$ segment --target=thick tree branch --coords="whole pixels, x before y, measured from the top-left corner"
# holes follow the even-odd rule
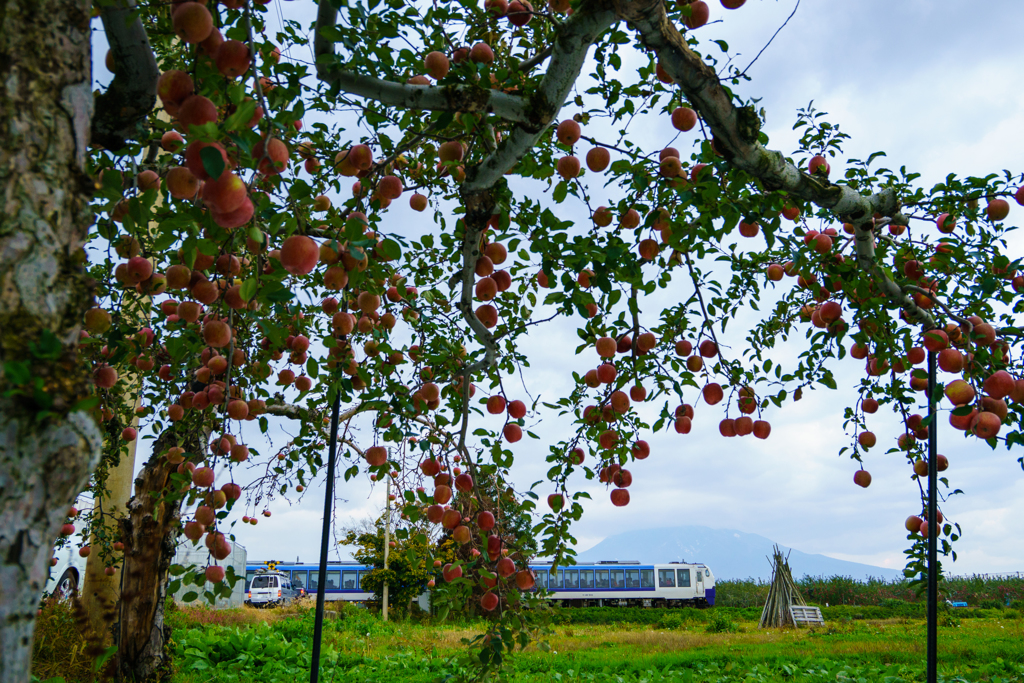
[[[523,73],[527,73],[548,58],[551,54],[553,49],[552,46],[548,46],[536,54],[520,63],[515,69]]]
[[[659,60],[712,131],[715,147],[730,164],[754,177],[770,190],[781,190],[832,211],[843,220],[857,225],[856,236],[857,262],[860,268],[870,274],[886,297],[906,310],[910,319],[928,329],[936,326],[934,319],[877,267],[871,219],[875,213],[890,217],[898,211],[899,204],[894,191],[886,190],[866,197],[847,186],[833,185],[826,180],[803,172],[785,158],[781,152],[765,149],[758,140],[760,121],[753,108],[736,109],[730,94],[723,88],[714,70],[692,51],[666,14],[662,0],[642,0],[618,7],[620,15],[635,26],[644,44],[655,52]]]
[[[318,78],[325,83],[342,91],[389,105],[411,109],[462,112],[489,112],[509,121],[525,124],[531,124],[529,103],[521,97],[471,84],[441,87],[401,84],[351,72],[338,67],[334,52],[334,43],[322,36],[322,28],[335,26],[338,11],[329,0],[320,0],[314,42]]]
[[[585,4],[557,29],[558,34],[554,41],[547,71],[530,100],[531,125],[516,127],[501,145],[478,165],[467,170],[467,179],[462,188],[463,196],[491,188],[526,154],[534,147],[557,115],[578,78],[586,59],[590,47],[599,36],[616,21],[615,13],[605,9]]]
[[[889,300],[898,305],[906,312],[908,320],[920,325],[925,330],[932,329],[938,326],[931,314],[926,310],[917,305],[913,298],[909,295],[896,283],[883,273],[878,266],[875,251],[874,233],[871,220],[869,219],[863,222],[855,223],[855,252],[858,265],[862,270],[870,275],[882,292]]]
[[[266,414],[304,421],[310,419],[310,411],[308,408],[292,404],[281,402],[269,403],[266,407]],[[348,409],[339,416],[339,423],[349,420],[357,414],[367,409],[367,404],[362,402]]]
[[[144,27],[138,16],[130,18],[136,7],[134,0],[121,0],[114,4],[102,6],[101,17],[115,64],[115,76],[107,90],[96,97],[94,117],[92,121],[92,142],[112,150],[123,148],[126,140],[140,138],[142,124],[155,105],[159,70]]]

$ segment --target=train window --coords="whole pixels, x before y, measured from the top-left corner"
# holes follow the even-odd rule
[[[304,588],[306,587],[307,575],[307,570],[293,570],[291,573],[291,578],[292,582],[295,587]]]
[[[341,586],[340,579],[341,570],[335,570],[331,571],[328,571],[326,577],[326,589],[330,590],[333,589],[337,589]]]
[[[357,571],[353,570],[346,570],[342,572],[342,579],[341,587],[346,590],[356,590]]]
[[[654,579],[654,570],[640,570],[641,578],[641,588],[652,588],[655,586]]]
[[[309,573],[309,577],[308,590],[312,591],[316,591],[319,586],[319,571],[314,571],[310,570]]]
[[[659,587],[675,587],[675,569],[658,569],[659,579]]]
[[[570,589],[579,589],[579,570],[566,570],[565,575],[565,588]]]
[[[596,570],[596,577],[595,588],[600,589],[609,589],[609,570]]]
[[[690,570],[688,569],[677,569],[678,577],[678,587],[691,587]]]
[[[583,589],[594,589],[594,570],[581,570],[580,574],[581,578],[580,587]]]
[[[364,576],[367,572],[361,571],[357,572],[355,584],[355,588],[358,590],[362,590],[361,587],[361,582]]]
[[[554,579],[555,583],[554,588],[561,589],[563,585],[563,570],[559,569]]]
[[[546,585],[548,573],[545,569],[535,569],[535,577],[536,587],[538,590],[542,590],[546,589]]]
[[[610,575],[611,579],[611,583],[610,587],[613,589],[620,589],[624,588],[624,570],[611,570]]]
[[[640,587],[639,570],[631,569],[625,571],[625,588],[629,589],[638,588]]]
[[[255,570],[249,570],[246,572],[245,583],[245,591],[249,591],[253,578],[255,575]]]

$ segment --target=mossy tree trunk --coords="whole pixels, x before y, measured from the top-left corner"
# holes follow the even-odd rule
[[[48,575],[52,550],[68,508],[83,489],[99,457],[102,438],[92,415],[78,405],[92,390],[89,368],[77,360],[76,349],[83,313],[90,306],[91,292],[84,271],[84,244],[92,218],[89,204],[91,183],[84,171],[93,102],[90,81],[90,3],[86,0],[0,0],[0,190],[0,443],[0,683],[27,683],[30,678],[32,643],[37,606]]]

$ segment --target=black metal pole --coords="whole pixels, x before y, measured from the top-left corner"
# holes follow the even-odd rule
[[[324,609],[329,535],[333,509],[334,496],[333,492],[334,486],[338,428],[340,408],[340,390],[336,392],[332,410],[332,416],[324,510],[317,590],[317,596],[310,677],[310,683],[318,683]]]
[[[937,517],[937,409],[935,397],[936,383],[936,352],[929,352],[928,361],[929,366],[928,393],[930,422],[929,427],[928,458],[928,535],[927,539],[928,551],[927,622],[927,683],[937,683],[937,615],[938,581],[937,540],[940,529]]]

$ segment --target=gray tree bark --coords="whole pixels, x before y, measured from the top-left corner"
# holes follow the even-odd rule
[[[68,509],[85,485],[100,455],[101,435],[92,415],[74,406],[92,392],[89,369],[76,360],[76,347],[83,314],[92,297],[83,266],[86,258],[82,249],[92,217],[89,203],[91,184],[84,171],[92,108],[90,80],[90,3],[86,0],[0,0],[0,143],[0,382],[0,683],[29,682],[36,609],[48,575],[52,549]]]

